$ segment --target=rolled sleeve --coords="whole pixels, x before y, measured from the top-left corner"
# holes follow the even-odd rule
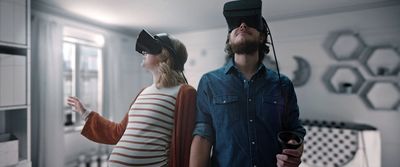
[[[214,137],[213,128],[209,125],[206,123],[197,123],[194,130],[193,135],[194,136],[196,136],[197,135],[202,137],[206,139],[211,143],[215,142],[214,141]]]
[[[215,138],[214,134],[214,130],[212,120],[212,118],[210,114],[210,104],[211,98],[210,93],[207,88],[208,83],[207,78],[206,76],[203,76],[200,81],[199,83],[197,96],[196,107],[196,123],[195,128],[193,134],[193,136],[197,135],[202,137],[206,139],[211,143],[213,143]]]

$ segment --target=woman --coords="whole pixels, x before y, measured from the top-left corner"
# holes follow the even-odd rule
[[[186,84],[186,80],[183,74],[183,68],[187,58],[187,52],[185,46],[179,41],[164,33],[152,36],[143,29],[137,40],[136,46],[136,50],[144,56],[142,67],[150,71],[153,77],[153,84],[145,88],[140,92],[132,103],[128,112],[120,123],[114,123],[101,116],[97,113],[92,111],[88,111],[76,97],[69,97],[68,104],[76,109],[86,121],[81,133],[82,135],[95,142],[106,144],[116,144],[109,158],[109,166],[157,166],[186,167],[189,163],[190,146],[192,138],[192,131],[194,127],[195,113],[195,104],[196,92],[194,88]]]

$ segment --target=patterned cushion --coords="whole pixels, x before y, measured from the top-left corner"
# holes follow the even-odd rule
[[[367,125],[347,123],[341,122],[316,121],[304,120],[303,124],[307,131],[304,141],[304,152],[302,158],[302,162],[310,166],[336,167],[343,166],[351,161],[354,157],[358,149],[359,142],[358,137],[360,131],[367,129],[376,129],[372,127]]]

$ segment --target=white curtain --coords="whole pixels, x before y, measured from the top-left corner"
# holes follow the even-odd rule
[[[122,109],[122,103],[121,99],[120,92],[122,92],[121,87],[122,89],[120,73],[121,60],[119,56],[121,53],[121,49],[120,47],[121,43],[119,38],[112,36],[108,36],[106,40],[104,60],[103,59],[104,65],[104,79],[105,77],[104,84],[104,102],[103,100],[104,106],[104,111],[103,115],[108,117],[116,121],[120,121],[118,119],[123,114],[114,114]]]
[[[139,54],[134,51],[135,43],[136,39],[114,34],[108,36],[106,41],[106,53],[104,59],[105,70],[104,75],[105,75],[104,96],[104,107],[105,115],[114,120],[115,121],[120,121],[126,113],[128,111],[129,105],[137,94],[145,85],[149,85],[151,81],[151,75],[146,73],[140,66],[140,64],[143,58]],[[150,76],[149,78],[144,78],[143,76]]]
[[[63,102],[62,93],[63,89],[62,80],[62,26],[56,22],[39,15],[34,15],[32,19],[32,28],[31,32],[32,40],[32,69],[31,71],[32,81],[32,156],[33,166],[46,167],[60,167],[64,166],[64,155],[63,151],[64,141],[63,116]]]

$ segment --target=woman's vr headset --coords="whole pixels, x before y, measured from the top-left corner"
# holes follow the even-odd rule
[[[228,25],[229,31],[230,32],[234,29],[238,27],[239,27],[242,22],[246,23],[247,26],[252,27],[256,29],[261,32],[264,32],[266,29],[263,19],[261,11],[262,5],[262,1],[260,0],[246,0],[248,1],[240,0],[236,0],[238,1],[233,1],[225,3],[224,5],[224,9],[223,13],[226,19]]]
[[[136,51],[144,55],[144,54],[148,53],[156,55],[161,53],[163,47],[167,49],[169,52],[174,62],[174,68],[172,69],[179,71],[183,71],[183,63],[178,58],[175,50],[172,44],[172,42],[168,34],[166,33],[157,34],[153,36],[145,30],[142,30],[139,35],[136,44]]]

